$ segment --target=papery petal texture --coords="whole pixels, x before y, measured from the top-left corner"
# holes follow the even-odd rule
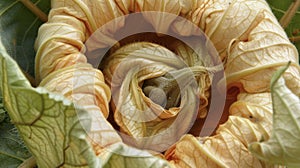
[[[237,101],[230,106],[228,119],[224,124],[220,125],[214,136],[206,137],[195,137],[191,135],[185,135],[167,151],[165,157],[175,167],[277,167],[259,160],[247,149],[250,143],[259,141],[263,138],[268,139],[272,128],[272,101],[270,97],[270,82],[272,74],[280,67],[291,61],[291,66],[283,76],[288,87],[298,96],[300,95],[300,80],[297,49],[291,43],[264,0],[168,0],[164,1],[152,0],[91,0],[53,0],[48,22],[41,27],[36,43],[37,54],[36,61],[36,76],[41,85],[52,91],[61,93],[96,116],[92,123],[91,135],[92,139],[99,144],[100,149],[112,144],[122,142],[121,138],[106,119],[109,115],[109,102],[114,112],[115,120],[122,132],[137,139],[143,137],[152,136],[167,129],[182,111],[187,112],[182,127],[186,128],[192,125],[196,103],[199,99],[209,100],[210,92],[209,77],[205,76],[196,82],[206,85],[201,90],[195,91],[189,87],[181,97],[181,103],[179,107],[167,110],[150,100],[142,91],[142,82],[147,79],[165,75],[167,72],[193,66],[202,66],[200,61],[193,60],[189,63],[189,58],[183,50],[177,50],[176,54],[157,44],[140,42],[120,47],[113,35],[125,25],[126,20],[121,18],[108,30],[104,31],[105,38],[95,39],[93,44],[87,49],[94,50],[116,44],[112,54],[112,59],[107,62],[103,75],[101,71],[91,66],[87,60],[85,43],[97,29],[116,18],[135,12],[151,11],[166,12],[156,17],[145,13],[143,18],[152,25],[158,33],[163,34],[170,30],[183,36],[195,35],[197,31],[192,27],[183,27],[184,23],[191,22],[198,26],[212,42],[217,51],[224,66],[226,77],[222,80],[227,82],[228,88],[237,87],[240,92],[237,97]],[[160,143],[167,143],[168,138],[173,138],[177,130],[183,131],[179,127],[170,129],[167,139],[155,138],[154,143],[159,147]],[[144,123],[131,120],[135,117],[155,118],[152,122]],[[167,13],[185,18],[187,20],[177,20],[172,17],[168,17]],[[144,112],[149,106],[151,110],[147,111],[147,115],[136,113],[137,109]],[[200,111],[198,117],[202,118],[206,116],[207,110]],[[146,70],[139,71],[139,66]],[[116,71],[118,64],[120,69]]]

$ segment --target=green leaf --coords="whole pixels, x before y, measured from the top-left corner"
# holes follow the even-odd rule
[[[86,139],[86,131],[81,124],[85,124],[87,130],[90,123],[90,118],[88,114],[79,108],[77,108],[70,102],[62,97],[62,96],[49,93],[42,88],[32,88],[13,59],[8,55],[0,42],[0,69],[1,89],[3,97],[3,103],[8,112],[11,119],[17,128],[26,145],[36,159],[38,165],[43,168],[64,166],[67,167],[99,167],[100,163]]]
[[[273,115],[273,130],[270,138],[266,141],[261,142],[257,142],[250,144],[249,148],[252,153],[259,158],[268,162],[276,164],[285,165],[291,167],[300,167],[300,158],[299,160],[300,152],[300,102],[299,98],[288,89],[283,78],[281,77],[289,65],[288,66],[277,71],[274,75],[271,82],[271,88],[274,114]]]
[[[6,166],[7,167],[16,167],[18,166],[24,161],[31,156],[23,141],[20,137],[16,128],[10,121],[10,119],[4,108],[2,101],[2,95],[0,92],[0,162],[1,164]]]
[[[38,29],[42,22],[38,17],[25,6],[22,2],[29,1],[31,0],[0,0],[0,28],[1,42],[5,47],[10,56],[16,60],[22,69],[32,75],[34,74],[34,61],[35,59],[34,42],[37,35]],[[48,13],[50,9],[50,0],[32,0],[32,2],[38,6],[44,13]]]
[[[3,122],[1,123],[0,124],[0,161],[1,165],[5,165],[5,167],[9,167],[13,168],[18,166],[24,161],[31,156],[25,145],[19,136],[19,135],[16,129],[12,123],[10,123],[10,119],[8,117],[6,113],[4,113],[5,118]]]
[[[6,115],[5,111],[6,112],[3,105],[2,100],[2,96],[0,91],[0,125],[5,119]]]
[[[296,0],[267,0],[274,14],[278,20],[280,20],[288,10],[290,6]],[[289,37],[300,37],[300,9],[299,7],[297,11],[295,14],[288,25],[285,29],[286,32]],[[299,39],[295,42],[293,42],[297,48],[298,49],[298,53],[300,53],[300,39]]]
[[[29,74],[33,75],[34,70],[34,66],[35,52],[33,46],[35,39],[37,35],[37,31],[39,27],[42,23],[42,21],[26,7],[22,3],[23,0],[0,0],[0,30],[1,38],[0,40],[6,49],[9,53],[21,66],[23,70]],[[6,155],[2,154],[0,155],[1,165],[5,165],[5,167],[16,167],[25,159],[32,155],[28,153],[28,150],[24,146],[24,142],[20,139],[15,127],[11,122],[3,106],[1,92],[0,95],[1,98],[0,103],[0,124],[1,129],[0,134],[0,143],[1,145],[0,150],[7,153]],[[50,10],[50,0],[33,0],[32,2],[36,4],[40,9],[46,13]],[[27,153],[26,158],[25,155],[20,156],[21,153]],[[14,66],[12,69],[18,67]],[[12,130],[14,130],[12,134]],[[1,84],[2,86],[2,79]]]

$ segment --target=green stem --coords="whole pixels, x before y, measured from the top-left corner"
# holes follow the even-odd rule
[[[287,11],[286,11],[284,15],[280,20],[281,21],[279,21],[282,27],[285,28],[287,27],[296,13],[300,5],[300,0],[296,0],[293,2],[292,3]]]
[[[1,16],[11,8],[17,3],[19,2],[17,1],[14,2],[5,8],[0,11],[0,16]]]
[[[274,7],[275,6],[271,6],[271,8],[272,10],[280,13],[283,14],[285,13],[285,11]],[[297,10],[296,14],[300,14],[299,10],[298,12]]]
[[[22,161],[25,161],[25,159],[18,157],[8,153],[1,151],[0,150],[0,155],[5,155],[12,158]]]
[[[18,0],[24,4],[24,6],[25,6],[38,17],[41,21],[46,22],[47,22],[48,18],[47,14],[46,14],[34,4],[29,0]]]

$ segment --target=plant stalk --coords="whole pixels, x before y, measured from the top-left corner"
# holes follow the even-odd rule
[[[24,161],[26,160],[22,158],[17,156],[12,155],[12,154],[1,151],[0,150],[0,155],[4,155],[9,157],[12,158],[22,161]]]
[[[41,21],[46,22],[47,22],[48,18],[47,14],[46,14],[39,8],[29,0],[20,0],[20,3],[21,1],[24,5],[25,6],[41,20]]]
[[[285,13],[283,17],[281,18],[279,22],[284,29],[287,27],[296,13],[300,5],[300,0],[296,0],[293,2],[292,3],[289,8]]]

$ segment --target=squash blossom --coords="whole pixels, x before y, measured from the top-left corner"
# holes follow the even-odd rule
[[[40,86],[44,87],[53,92],[59,93],[85,109],[93,116],[89,139],[96,154],[102,156],[106,148],[115,143],[126,143],[139,148],[150,151],[153,155],[166,159],[171,167],[279,167],[267,163],[255,157],[248,149],[248,144],[265,139],[269,139],[272,128],[272,119],[273,111],[270,87],[270,81],[273,73],[291,60],[291,65],[283,75],[287,86],[295,95],[300,96],[300,77],[298,65],[298,54],[296,48],[290,42],[284,31],[272,13],[267,3],[263,0],[127,0],[52,0],[52,7],[48,17],[48,21],[40,27],[35,46],[37,52],[36,59],[36,77]],[[220,124],[214,134],[210,136],[199,136],[185,131],[192,126],[195,119],[199,120],[203,119],[208,115],[211,96],[212,73],[220,72],[224,66],[225,75],[219,82],[226,82],[227,98],[227,107],[225,105],[226,121]],[[166,13],[155,18],[150,15],[144,15],[144,19],[161,35],[153,33],[136,35],[120,41],[113,36],[126,25],[126,19],[118,21],[111,29],[104,32],[107,38],[100,38],[98,45],[86,47],[87,41],[103,26],[112,20],[131,14],[152,11]],[[164,34],[169,30],[186,37],[195,35],[194,29],[182,28],[182,23],[177,20],[165,16],[169,14],[184,18],[202,30],[215,48],[217,55],[211,54],[212,63],[206,64],[203,55],[199,55],[189,46],[177,39],[170,39]],[[94,59],[87,53],[94,49],[96,50],[99,45],[103,47],[112,46],[110,50],[98,67],[93,67],[88,60]],[[185,117],[180,123],[172,127],[178,115]],[[146,138],[159,135],[166,130],[169,134],[150,140]],[[203,43],[197,49],[210,53]],[[147,146],[148,142],[157,145]],[[168,144],[167,149],[162,145]],[[113,126],[117,125],[117,131]],[[165,150],[161,153],[160,148]]]

